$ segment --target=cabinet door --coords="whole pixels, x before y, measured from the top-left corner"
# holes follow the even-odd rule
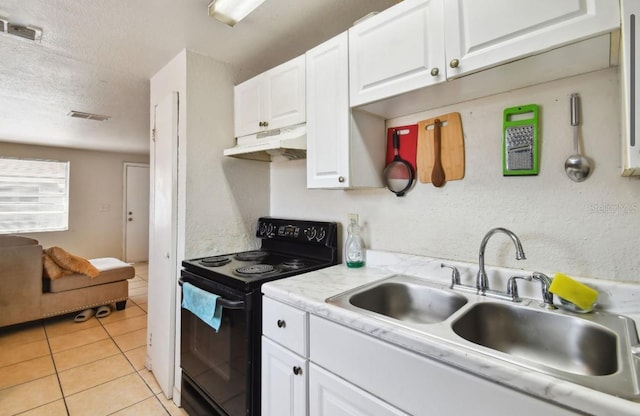
[[[305,106],[305,55],[301,56],[285,63],[268,71],[263,74],[262,117],[262,121],[267,123],[266,128],[268,130],[289,126],[305,122],[306,115]]]
[[[307,96],[307,188],[343,188],[348,186],[350,178],[349,171],[350,148],[349,143],[349,128],[350,120],[349,113],[348,80],[349,73],[348,62],[348,40],[346,32],[306,52]]]
[[[408,416],[407,414],[393,407],[360,389],[315,365],[310,362],[309,367],[309,403],[310,409],[309,416]]]
[[[236,137],[240,137],[256,133],[264,128],[259,124],[263,121],[261,113],[261,94],[262,76],[257,76],[234,87],[234,124]]]
[[[444,8],[447,73],[447,77],[451,78],[514,60],[614,30],[620,25],[619,6],[617,1],[605,0],[593,0],[589,1],[573,0],[558,1],[554,0],[457,0],[444,2]]]
[[[442,0],[406,0],[349,29],[350,103],[352,107],[393,96],[444,81],[446,76],[444,69],[444,37]]]
[[[305,416],[307,405],[307,361],[303,358],[262,336],[262,365],[261,412],[262,416]]]

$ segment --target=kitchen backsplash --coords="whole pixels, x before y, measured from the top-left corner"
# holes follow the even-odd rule
[[[612,68],[386,121],[388,127],[406,125],[451,112],[459,112],[462,117],[466,160],[465,175],[462,180],[448,182],[441,188],[419,183],[402,198],[397,197],[385,188],[347,191],[306,189],[306,160],[271,164],[271,215],[339,221],[345,226],[348,212],[359,213],[366,245],[371,248],[464,261],[477,262],[480,243],[488,229],[500,226],[510,229],[520,237],[527,257],[524,261],[515,261],[512,244],[507,238],[494,237],[487,246],[486,264],[551,272],[559,271],[580,276],[640,283],[640,256],[636,255],[640,226],[640,179],[621,177],[620,102],[617,68]],[[507,177],[502,176],[502,113],[505,108],[536,103],[540,108],[540,171],[537,176]],[[586,181],[579,183],[570,181],[564,170],[564,160],[573,153],[570,120],[569,99],[572,92],[580,93],[582,106],[581,133],[584,139],[584,153],[594,161],[594,171]]]

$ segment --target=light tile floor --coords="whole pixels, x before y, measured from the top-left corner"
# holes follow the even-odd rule
[[[153,376],[144,366],[146,348],[148,265],[136,264],[136,276],[129,281],[129,298],[126,309],[122,311],[113,310],[109,316],[99,319],[94,316],[85,322],[77,323],[73,321],[75,314],[58,317],[7,328],[0,329],[0,415],[49,416],[103,416],[186,415],[186,412],[165,398]]]

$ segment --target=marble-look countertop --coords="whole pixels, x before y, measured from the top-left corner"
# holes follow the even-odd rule
[[[409,275],[448,285],[451,277],[451,270],[439,267],[442,262],[454,265],[460,270],[462,284],[475,284],[476,264],[449,261],[440,259],[388,252],[368,250],[366,268],[351,269],[342,264],[308,273],[267,283],[262,286],[262,291],[266,296],[412,351],[542,399],[586,413],[601,416],[640,415],[640,403],[620,398],[486,355],[464,346],[444,341],[436,336],[401,327],[385,321],[325,303],[326,299],[351,289],[397,274]],[[640,285],[603,280],[573,277],[599,290],[598,308],[631,317],[640,329]],[[505,290],[507,278],[512,275],[532,272],[486,266],[492,289]],[[527,298],[523,302],[537,302],[541,300],[539,283],[522,281],[519,284],[520,297]]]

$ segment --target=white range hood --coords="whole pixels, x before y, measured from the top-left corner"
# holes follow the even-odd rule
[[[235,147],[224,150],[224,155],[234,157],[254,160],[271,162],[306,158],[306,123],[294,126],[268,131],[237,138],[237,143]]]

